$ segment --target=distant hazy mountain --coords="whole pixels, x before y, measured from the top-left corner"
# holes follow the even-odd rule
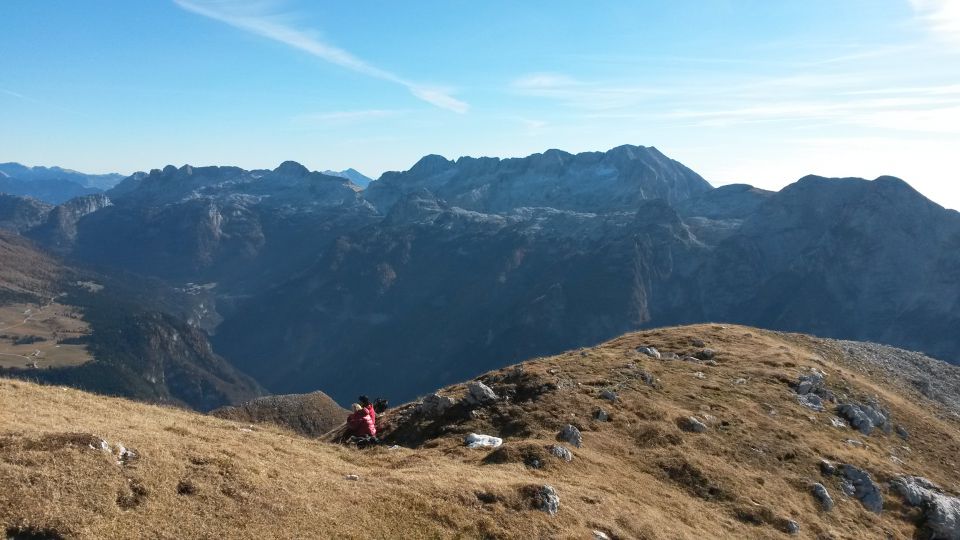
[[[337,171],[327,170],[323,171],[323,174],[345,178],[349,179],[353,183],[360,187],[365,189],[373,180],[353,168],[349,168],[342,171]]]
[[[52,206],[36,199],[0,193],[0,228],[18,232],[26,231],[43,223]]]
[[[0,193],[31,197],[52,204],[59,204],[75,197],[98,193],[113,186],[125,178],[118,174],[86,174],[58,167],[29,167],[16,163],[2,163],[0,167]]]
[[[31,181],[55,180],[55,179],[71,181],[84,187],[95,188],[101,190],[109,189],[124,179],[124,175],[115,173],[99,174],[89,174],[59,167],[47,167],[39,166],[29,167],[13,162],[8,163],[0,163],[0,171],[10,177]]]

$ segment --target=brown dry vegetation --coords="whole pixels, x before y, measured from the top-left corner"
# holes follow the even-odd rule
[[[0,269],[0,293],[26,294],[32,296],[46,293],[61,274],[63,269],[50,257],[36,250],[29,241],[15,234],[0,229],[0,259],[3,263]]]
[[[91,395],[76,390],[0,380],[0,526],[84,538],[590,538],[594,529],[616,538],[777,538],[789,518],[799,523],[801,538],[911,538],[916,533],[912,515],[886,490],[884,512],[877,516],[841,494],[836,480],[820,477],[818,460],[827,458],[865,468],[881,483],[903,473],[923,475],[956,492],[960,484],[955,458],[960,450],[960,431],[955,416],[896,381],[873,375],[844,360],[841,349],[827,342],[736,326],[700,325],[629,334],[594,348],[526,362],[522,374],[509,367],[481,378],[514,398],[466,415],[453,409],[441,422],[411,419],[405,406],[384,415],[394,440],[415,448],[358,450],[318,442],[267,424],[253,427],[195,413]],[[868,437],[829,426],[830,413],[816,413],[799,406],[788,384],[811,366],[825,370],[830,388],[856,397],[876,394],[911,435],[908,441],[878,432]],[[697,338],[718,352],[715,368],[679,361],[658,361],[635,352],[636,347],[650,344],[665,352],[692,353]],[[543,452],[566,422],[578,425],[585,442],[568,464]],[[554,518],[531,507],[531,492],[542,484],[554,485],[562,501]],[[495,453],[464,448],[461,437],[470,430],[505,437],[505,448]],[[831,513],[822,512],[808,490],[812,481],[824,482],[838,504]],[[714,416],[707,433],[681,432],[676,420],[693,414]],[[131,447],[138,456],[119,465],[116,457],[95,448],[101,439]],[[659,385],[650,386],[634,376],[640,368],[658,377]],[[621,400],[614,405],[599,398],[601,389],[616,389]],[[609,423],[592,420],[598,406],[613,413]],[[530,457],[547,462],[542,470],[527,467]],[[454,386],[441,393],[462,395],[464,386]],[[846,439],[864,440],[866,448],[852,447]]]

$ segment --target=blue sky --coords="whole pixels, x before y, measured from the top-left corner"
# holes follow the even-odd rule
[[[63,166],[91,172],[130,172],[175,164],[233,164],[249,168],[272,167],[290,158],[316,169],[354,167],[374,178],[386,170],[406,169],[424,154],[518,156],[555,148],[571,151],[604,150],[624,143],[652,145],[697,171],[716,185],[742,181],[774,190],[809,173],[833,176],[899,175],[940,204],[960,209],[960,0],[829,0],[511,1],[327,2],[300,0],[154,0],[146,1],[4,0],[0,5],[0,161]]]

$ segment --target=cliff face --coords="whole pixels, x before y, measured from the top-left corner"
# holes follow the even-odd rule
[[[66,254],[71,252],[74,247],[77,236],[77,224],[83,217],[113,205],[111,201],[105,194],[94,194],[71,199],[51,209],[42,223],[30,230],[27,234],[45,247],[58,254]]]

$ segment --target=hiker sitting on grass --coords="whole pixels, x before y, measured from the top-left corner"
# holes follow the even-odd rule
[[[377,432],[374,417],[371,413],[373,409],[369,410],[355,402],[352,406],[353,413],[348,416],[347,421],[348,432],[351,438],[366,438],[370,437],[375,438]]]
[[[377,422],[378,415],[387,410],[388,406],[388,401],[383,398],[379,398],[375,401],[371,403],[370,399],[365,395],[360,395],[358,398],[358,404],[367,410],[374,423],[378,431],[381,431],[379,424]]]

